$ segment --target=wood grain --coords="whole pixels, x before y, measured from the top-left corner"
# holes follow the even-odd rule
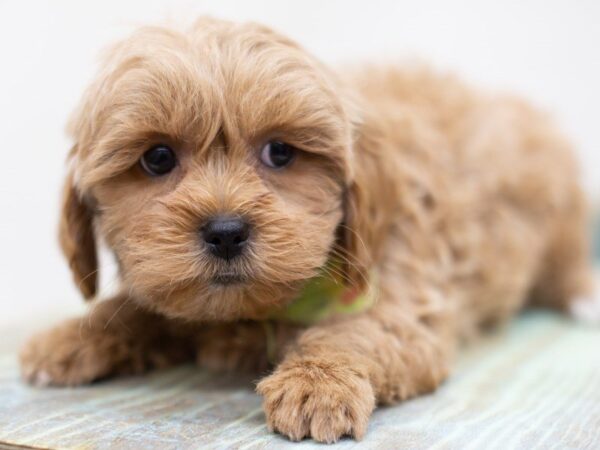
[[[359,443],[345,439],[336,446],[340,448],[481,449],[510,449],[557,448],[600,449],[600,329],[584,327],[551,313],[527,313],[505,329],[495,333],[463,352],[453,376],[437,393],[396,406],[379,409],[374,414],[365,440]],[[253,392],[253,380],[209,373],[190,366],[153,374],[100,383],[87,387],[71,389],[35,389],[20,383],[15,355],[9,352],[0,357],[0,443],[6,446],[71,449],[179,449],[186,448],[293,449],[321,448],[310,441],[294,444],[266,431],[260,398]]]

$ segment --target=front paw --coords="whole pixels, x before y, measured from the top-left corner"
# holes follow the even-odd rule
[[[350,436],[360,440],[366,432],[369,418],[375,406],[375,397],[372,386],[367,378],[348,367],[320,361],[300,361],[290,366],[279,368],[271,375],[260,382],[257,387],[257,391],[264,396],[264,408],[269,429],[285,435],[295,442],[309,436],[320,442],[333,443],[343,436]]]
[[[20,355],[21,374],[26,381],[34,385],[41,386],[51,385],[60,386],[72,386],[88,383],[111,374],[122,367],[125,360],[131,361],[130,350],[119,340],[109,334],[90,330],[85,322],[81,320],[71,320],[49,330],[33,336],[22,349]]]

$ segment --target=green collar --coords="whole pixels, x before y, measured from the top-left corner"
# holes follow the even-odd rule
[[[374,303],[375,297],[372,286],[363,291],[346,285],[340,276],[338,276],[339,270],[335,265],[331,270],[323,269],[321,274],[309,280],[294,300],[283,309],[272,314],[271,319],[291,322],[304,325],[311,325],[335,315],[355,314],[366,310]],[[375,281],[371,279],[369,285]]]
[[[278,354],[275,332],[272,321],[283,321],[301,325],[311,325],[335,315],[341,315],[356,314],[366,310],[372,306],[377,298],[374,289],[376,282],[372,274],[369,278],[369,286],[364,292],[346,285],[338,275],[339,271],[335,265],[331,265],[322,270],[321,274],[308,281],[296,298],[284,308],[273,313],[267,320],[263,320],[262,323],[265,333],[267,349],[267,358],[271,364],[275,364]]]

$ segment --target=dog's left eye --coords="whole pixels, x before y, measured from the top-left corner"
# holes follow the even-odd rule
[[[296,152],[295,151],[294,147],[279,141],[270,141],[262,148],[260,158],[263,163],[269,167],[274,168],[282,168],[290,164],[294,158]]]
[[[172,149],[164,145],[158,145],[145,152],[140,160],[140,164],[147,173],[153,176],[157,176],[164,175],[173,170],[177,162],[175,154]]]

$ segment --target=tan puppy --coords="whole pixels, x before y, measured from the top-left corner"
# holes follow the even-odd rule
[[[307,437],[330,443],[347,434],[361,439],[375,404],[388,404],[434,390],[446,378],[456,345],[485,326],[503,321],[531,302],[565,309],[573,299],[590,294],[590,276],[585,209],[570,148],[545,117],[516,99],[486,96],[467,88],[456,80],[423,70],[394,67],[363,68],[352,73],[331,71],[291,41],[259,25],[201,19],[186,33],[160,28],[145,28],[113,48],[69,126],[74,139],[60,231],[61,244],[84,297],[93,298],[97,288],[96,238],[102,238],[118,260],[122,294],[97,304],[88,317],[67,322],[32,339],[21,352],[24,378],[37,384],[76,385],[115,375],[140,372],[194,358],[202,365],[218,369],[268,369],[267,352],[278,361],[274,371],[258,384],[269,427],[295,440]],[[274,318],[321,272],[321,278],[342,279],[350,291],[362,295],[370,288],[373,304],[353,314],[335,314],[307,327]]]

